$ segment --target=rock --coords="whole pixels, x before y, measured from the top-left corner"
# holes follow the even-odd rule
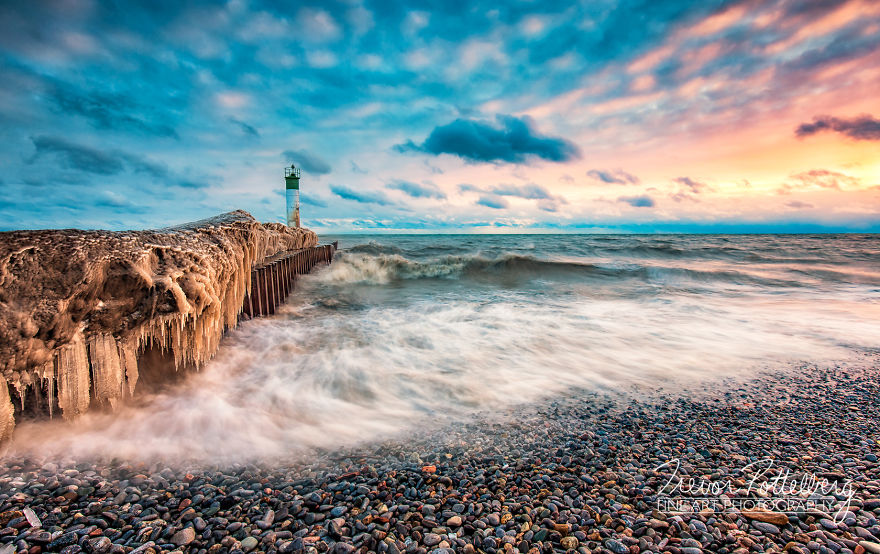
[[[200,517],[196,517],[193,521],[194,528],[199,532],[203,531],[207,528],[207,524],[204,519]]]
[[[45,544],[52,542],[52,534],[48,532],[44,531],[38,531],[36,532],[31,532],[27,538],[28,542],[32,542],[36,543]]]
[[[196,536],[195,529],[192,527],[187,527],[175,533],[171,538],[170,542],[177,546],[182,546],[190,544],[194,540]]]
[[[742,515],[748,519],[755,521],[759,521],[772,524],[778,526],[783,526],[789,523],[789,519],[787,515],[782,513],[763,510],[753,510],[749,511],[743,511]]]
[[[751,525],[756,529],[763,533],[770,534],[777,534],[781,531],[777,526],[770,523],[765,522],[755,520],[757,521],[752,521]]]
[[[110,539],[106,537],[97,537],[86,542],[87,551],[93,554],[106,554],[110,550],[112,543]]]
[[[616,554],[629,554],[629,548],[624,545],[619,541],[614,539],[607,539],[604,546]]]
[[[560,543],[562,547],[568,550],[572,550],[577,548],[579,543],[578,539],[572,536],[567,536],[560,539]]]
[[[455,528],[460,527],[462,524],[462,518],[459,516],[451,516],[447,521],[447,526]]]
[[[423,544],[426,546],[434,546],[440,543],[442,539],[440,535],[435,533],[426,533],[423,538]]]
[[[49,550],[54,551],[59,550],[69,545],[76,544],[78,539],[78,535],[74,532],[68,532],[59,536],[48,544],[47,547]]]
[[[21,509],[24,516],[31,527],[36,528],[41,528],[41,522],[39,518],[33,510],[28,507]]]
[[[329,534],[337,540],[343,536],[344,534],[345,519],[340,517],[338,518],[331,519],[328,523],[327,527]]]
[[[241,541],[241,549],[245,552],[250,552],[257,548],[258,544],[258,540],[252,536],[248,536]]]
[[[859,541],[858,545],[862,547],[867,553],[872,554],[880,554],[880,544],[874,542],[864,541]]]
[[[152,541],[148,541],[131,551],[129,554],[142,554],[151,549],[155,548],[156,544]]]
[[[554,530],[564,536],[568,534],[570,531],[571,526],[568,524],[554,524],[553,526]]]

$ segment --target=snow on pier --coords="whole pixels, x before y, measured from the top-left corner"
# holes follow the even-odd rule
[[[239,317],[269,314],[288,291],[295,273],[307,272],[316,263],[332,259],[333,247],[317,247],[317,235],[309,230],[272,223],[262,224],[242,210],[209,219],[162,230],[120,232],[61,230],[0,232],[0,441],[10,436],[18,417],[60,415],[69,420],[95,406],[114,408],[150,373],[197,368],[214,355],[225,330],[237,324]]]

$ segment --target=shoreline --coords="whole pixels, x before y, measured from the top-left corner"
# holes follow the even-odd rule
[[[677,551],[685,554],[781,549],[790,551],[879,552],[880,545],[880,470],[876,430],[880,415],[877,354],[865,353],[863,364],[800,368],[750,377],[726,392],[660,393],[646,397],[572,394],[523,411],[519,419],[474,420],[438,429],[422,440],[394,440],[351,451],[327,452],[299,467],[244,465],[225,469],[178,470],[117,465],[89,473],[92,464],[82,463],[72,470],[51,463],[38,467],[6,460],[0,478],[0,544],[14,544],[14,550],[112,552],[186,550],[217,552],[262,550],[350,552],[359,549],[418,552],[443,548],[465,551],[514,549],[525,552],[576,549],[595,552]],[[745,462],[769,457],[792,472],[831,475],[854,486],[850,511],[832,519],[810,512],[789,516],[786,524],[747,519],[736,513],[672,516],[657,510],[658,489],[669,473],[654,471],[663,462],[679,457],[690,475],[730,479]],[[22,507],[31,506],[42,528],[31,528]]]

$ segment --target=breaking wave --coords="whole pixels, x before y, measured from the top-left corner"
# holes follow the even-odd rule
[[[337,284],[365,284],[384,285],[397,280],[430,279],[543,279],[571,279],[608,280],[635,279],[650,283],[671,283],[679,281],[774,287],[803,287],[803,280],[770,275],[766,273],[728,268],[665,265],[654,263],[617,262],[605,263],[544,259],[522,254],[504,253],[494,257],[487,257],[481,254],[445,256],[422,260],[409,259],[399,254],[366,254],[359,248],[340,254],[333,266],[321,274],[322,281]],[[806,275],[823,273],[835,277],[851,277],[861,282],[875,282],[880,284],[880,279],[864,278],[827,270],[814,270]]]

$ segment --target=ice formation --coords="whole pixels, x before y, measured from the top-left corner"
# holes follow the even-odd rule
[[[224,331],[237,323],[244,299],[251,289],[251,267],[280,252],[315,247],[318,238],[314,232],[273,223],[262,224],[242,210],[163,230],[118,232],[62,230],[0,232],[0,441],[11,435],[17,414],[30,412],[54,415],[57,407],[64,418],[72,418],[94,406],[116,407],[124,397],[133,394],[143,368],[138,365],[147,350],[157,351],[176,367],[197,368],[215,353]]]

